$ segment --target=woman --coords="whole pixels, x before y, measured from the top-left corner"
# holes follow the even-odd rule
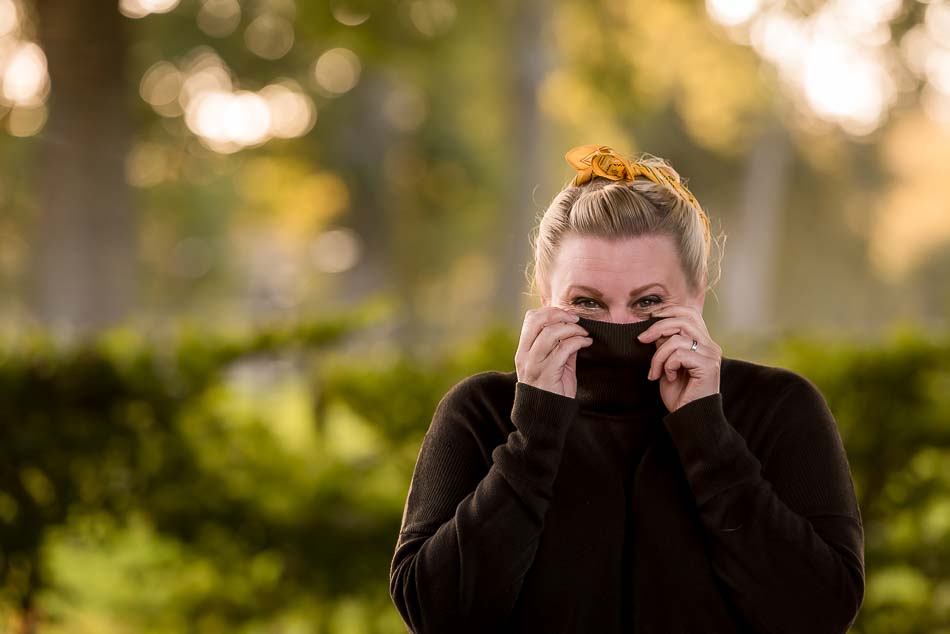
[[[864,595],[864,534],[847,459],[832,413],[812,382],[790,370],[724,357],[701,318],[711,242],[708,217],[669,165],[660,159],[628,160],[606,146],[586,145],[565,155],[577,172],[544,213],[536,234],[533,282],[544,306],[526,312],[513,372],[484,371],[459,381],[439,403],[418,455],[390,571],[390,596],[412,632],[625,632],[658,633],[783,632],[806,634],[847,632]]]

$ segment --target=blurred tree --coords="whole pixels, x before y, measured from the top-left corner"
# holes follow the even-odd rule
[[[735,236],[726,259],[724,328],[746,333],[778,320],[880,318],[859,308],[881,290],[867,268],[864,240],[847,211],[877,194],[885,177],[872,146],[859,142],[869,123],[852,122],[798,84],[776,51],[811,24],[841,23],[852,2],[819,3],[810,8],[748,4],[744,12],[723,2],[597,3],[574,2],[484,3],[475,8],[444,0],[389,3],[208,0],[121,1],[118,13],[100,2],[73,20],[63,4],[48,0],[35,6],[52,82],[48,122],[34,173],[44,210],[33,222],[32,297],[44,321],[86,319],[61,302],[82,302],[106,324],[134,305],[133,319],[161,321],[184,312],[254,319],[285,311],[306,311],[333,301],[345,304],[383,288],[403,302],[397,339],[414,348],[444,329],[475,329],[489,312],[520,314],[520,288],[533,218],[567,177],[563,149],[598,137],[632,153],[643,149],[669,158],[712,213]],[[341,203],[299,233],[292,249],[271,234],[287,234],[287,200],[247,204],[252,158],[269,158],[277,165],[310,166],[336,182],[318,195]],[[855,30],[888,27],[917,65],[939,42],[942,9],[881,4],[853,24]],[[832,274],[827,281],[844,309],[810,313],[789,293],[771,294],[769,288],[793,289],[809,276],[782,263],[802,260]],[[76,73],[55,46],[87,56]],[[23,108],[16,107],[7,126],[22,133]],[[76,153],[94,148],[101,160],[80,160]],[[847,98],[831,80],[818,87]],[[873,44],[891,54],[895,42]],[[857,86],[873,97],[874,83]],[[764,40],[756,27],[776,36]]]
[[[768,331],[776,321],[775,300],[772,294],[780,261],[776,254],[780,252],[782,233],[782,224],[794,150],[788,137],[788,131],[776,120],[765,126],[750,150],[743,172],[740,200],[736,212],[738,217],[730,230],[728,256],[723,267],[723,326],[730,331],[752,334],[761,334]]]
[[[544,78],[555,63],[551,29],[551,15],[556,5],[548,0],[527,0],[510,6],[511,18],[507,20],[511,41],[507,48],[512,59],[507,76],[510,110],[506,118],[511,130],[506,160],[515,168],[509,171],[507,202],[500,211],[497,236],[499,257],[497,291],[494,295],[494,314],[506,317],[514,323],[521,323],[527,306],[523,296],[525,283],[524,264],[532,257],[527,238],[536,223],[537,210],[544,208],[536,198],[539,184],[546,184],[543,158],[548,150],[546,123],[538,106],[539,94]]]
[[[67,0],[37,0],[36,5],[40,41],[45,51],[52,88],[49,103],[49,116],[33,176],[43,201],[33,229],[32,291],[34,312],[46,325],[63,334],[94,332],[122,321],[133,304],[139,279],[137,263],[137,215],[125,179],[125,160],[132,132],[128,114],[129,92],[126,77],[127,44],[125,34],[125,19],[117,12],[115,0],[78,3]]]

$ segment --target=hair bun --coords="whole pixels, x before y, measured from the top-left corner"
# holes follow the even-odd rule
[[[579,186],[598,176],[611,180],[633,180],[638,176],[643,176],[656,183],[670,188],[684,200],[693,205],[703,221],[707,237],[709,236],[709,222],[708,217],[695,197],[681,181],[680,176],[677,171],[661,160],[651,161],[630,161],[621,156],[611,146],[596,144],[585,144],[573,148],[565,154],[565,159],[577,172],[573,180],[573,185]]]

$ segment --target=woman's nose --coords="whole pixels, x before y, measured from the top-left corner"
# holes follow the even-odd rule
[[[623,324],[641,321],[648,319],[648,316],[634,314],[626,309],[614,309],[610,311],[608,321]]]

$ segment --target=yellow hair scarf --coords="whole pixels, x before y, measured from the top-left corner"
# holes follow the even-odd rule
[[[621,156],[609,145],[587,144],[570,149],[565,155],[565,159],[577,172],[573,180],[573,185],[581,185],[598,176],[612,180],[633,180],[638,176],[643,176],[658,184],[667,186],[682,198],[694,206],[703,221],[705,233],[708,241],[710,235],[708,217],[695,197],[679,180],[673,172],[668,172],[658,165],[651,165],[638,161],[630,161]]]

